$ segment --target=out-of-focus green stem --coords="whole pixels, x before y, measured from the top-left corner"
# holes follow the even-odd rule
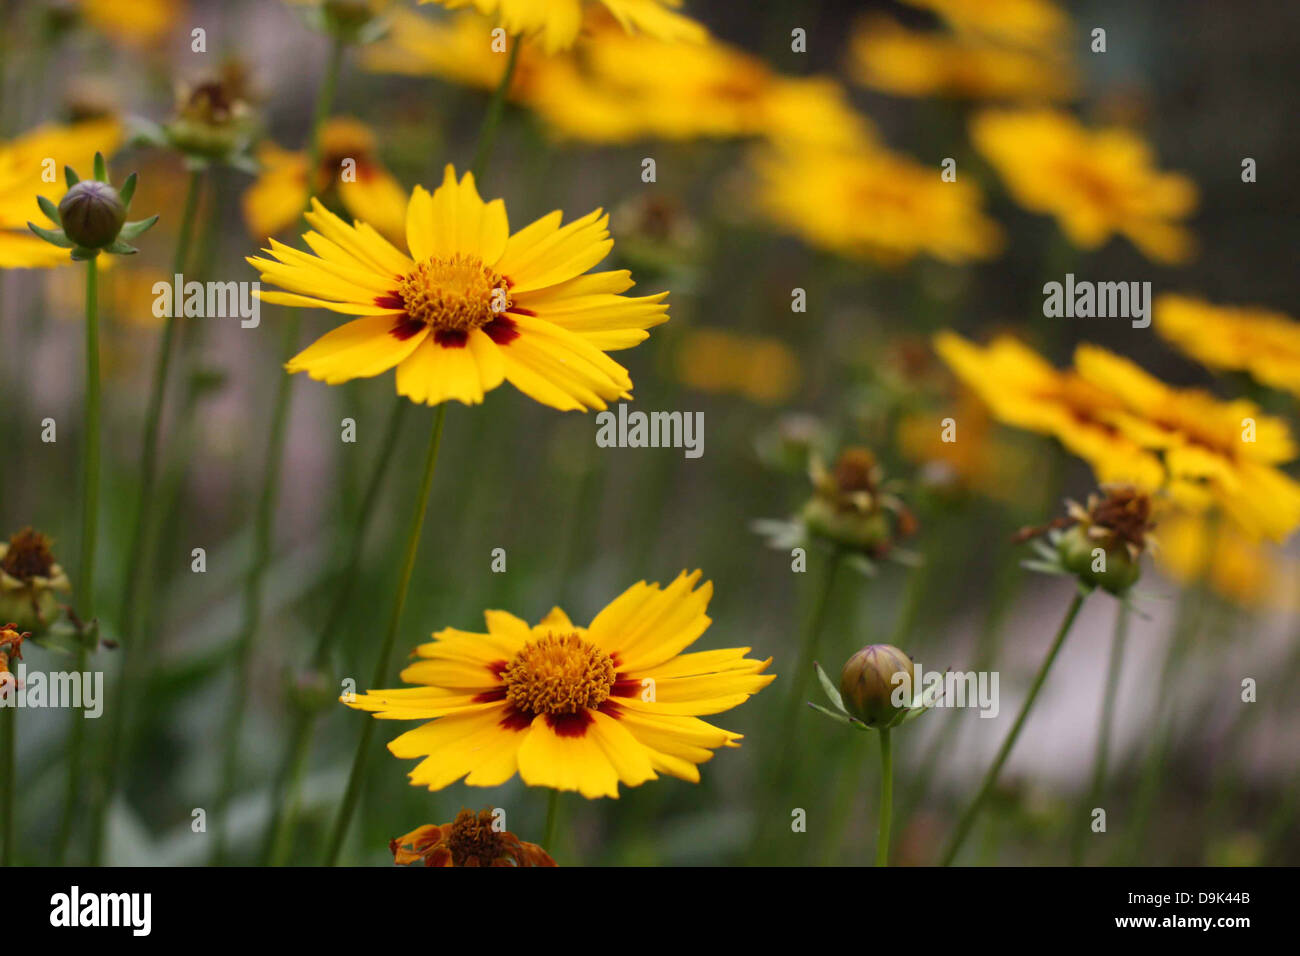
[[[1062,646],[1070,631],[1085,597],[1084,592],[1078,591],[1073,598],[1050,649],[1034,679],[1024,702],[1009,733],[984,778],[979,791],[961,818],[942,857],[942,866],[951,865],[966,839],[980,811],[997,782],[1000,773],[1016,742],[1029,713]]]
[[[1117,604],[1116,618],[1109,656],[1106,682],[1098,730],[1098,735],[1090,783],[1081,813],[1072,821],[1070,848],[1071,865],[1079,866],[1084,860],[1085,835],[1090,831],[1086,823],[1093,807],[1101,797],[1107,773],[1115,707],[1130,619],[1130,606],[1125,600]]]
[[[879,731],[881,754],[881,799],[876,856],[876,865],[880,867],[889,866],[890,835],[892,816],[893,770],[893,762],[891,730],[886,727]]]
[[[492,150],[495,138],[495,134],[503,112],[508,90],[516,69],[520,49],[523,41],[521,37],[512,37],[506,65],[501,79],[494,92],[480,130],[470,168],[476,180],[480,177]]]
[[[559,800],[559,791],[555,789],[549,789],[545,826],[541,847],[554,858],[557,854],[555,843],[557,829]]]
[[[2,709],[9,712],[0,712],[0,781],[0,866],[12,866],[16,858],[15,844],[16,790],[15,782],[16,764],[16,724],[18,717],[18,707]],[[15,685],[10,693],[18,693]]]
[[[77,670],[84,673],[88,653],[85,641],[95,632],[94,591],[94,564],[98,518],[100,471],[100,378],[98,312],[98,256],[86,259],[85,388],[85,408],[83,466],[81,478],[82,504],[82,524],[78,576],[75,582],[77,600],[76,611],[84,630],[78,637]],[[64,862],[83,788],[81,779],[85,731],[81,715],[73,713],[68,749],[68,779],[62,818],[55,850],[55,860],[59,865]]]
[[[238,765],[239,742],[246,707],[253,646],[260,621],[265,573],[270,562],[271,538],[282,471],[286,428],[292,392],[292,377],[283,373],[279,377],[274,405],[264,476],[254,521],[253,550],[244,591],[244,620],[234,651],[236,668],[234,696],[223,731],[220,787],[212,818],[216,828],[211,859],[214,864],[224,863],[228,833],[228,807],[234,791]],[[322,83],[316,100],[307,151],[308,199],[305,208],[310,208],[312,173],[319,166],[321,153],[321,130],[333,104],[346,45],[342,39],[335,36]],[[297,347],[301,320],[297,309],[293,309],[286,321],[281,354],[287,359]]]
[[[152,534],[155,528],[154,492],[158,468],[158,447],[179,302],[165,320],[153,371],[142,439],[139,466],[140,494],[123,577],[118,636],[123,662],[110,715],[109,733],[92,803],[90,849],[90,864],[97,867],[102,861],[107,813],[115,792],[118,764],[129,752],[129,720],[127,716],[132,692],[137,689],[142,663],[136,643],[137,610],[143,587],[152,580]],[[172,265],[172,275],[183,274],[187,261],[202,184],[202,171],[191,170]]]
[[[400,571],[395,601],[369,687],[380,688],[386,680],[396,637],[414,569],[438,456],[446,413],[446,402],[439,404],[434,417],[419,493],[408,531],[402,567]],[[327,847],[325,865],[331,866],[336,863],[359,797],[375,722],[373,718],[364,720],[361,736],[354,757],[344,798],[333,826]]]

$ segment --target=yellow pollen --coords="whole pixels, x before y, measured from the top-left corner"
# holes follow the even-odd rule
[[[486,325],[512,305],[504,278],[490,269],[476,256],[456,254],[449,257],[433,257],[423,260],[399,283],[398,291],[409,317],[440,331],[468,332]]]
[[[502,674],[508,700],[519,710],[531,713],[570,714],[598,706],[609,697],[616,675],[614,664],[608,655],[574,633],[556,634],[552,633],[525,645]]]

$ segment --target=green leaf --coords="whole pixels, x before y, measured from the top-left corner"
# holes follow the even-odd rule
[[[126,223],[119,232],[119,238],[128,240],[136,238],[154,226],[160,217],[156,214],[148,219]]]
[[[44,196],[38,196],[37,201],[39,206],[46,216],[57,225],[61,225],[61,219],[56,204]]]
[[[61,229],[49,229],[35,225],[34,223],[28,222],[29,229],[40,238],[58,247],[70,249],[74,247],[75,243],[68,239]]]
[[[123,204],[128,207],[132,198],[137,184],[138,174],[133,171],[127,178],[119,191],[119,196]]]
[[[97,151],[94,158],[94,179],[104,182],[107,182],[106,164],[102,152]]]
[[[74,170],[69,166],[65,166],[65,179],[68,187],[70,188],[75,185],[80,181],[78,176]]]

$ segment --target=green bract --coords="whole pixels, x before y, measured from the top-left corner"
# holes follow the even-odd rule
[[[51,229],[28,222],[31,232],[57,247],[69,249],[72,259],[79,260],[94,258],[102,252],[127,256],[139,251],[127,242],[141,235],[155,224],[159,217],[155,215],[145,220],[131,222],[126,219],[138,178],[133,172],[118,191],[107,180],[106,167],[102,154],[97,152],[94,163],[94,179],[82,181],[71,167],[65,167],[65,176],[69,189],[58,206],[45,197],[37,197],[40,208],[58,227]]]

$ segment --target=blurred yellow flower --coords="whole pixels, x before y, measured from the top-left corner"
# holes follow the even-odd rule
[[[606,216],[598,209],[562,227],[558,209],[511,235],[503,200],[482,201],[469,172],[459,182],[449,164],[442,185],[432,194],[415,186],[407,208],[406,243],[409,255],[383,238],[364,218],[350,226],[315,200],[306,219],[315,228],[303,236],[315,256],[270,239],[269,258],[250,257],[264,280],[288,291],[258,293],[264,301],[362,316],[331,331],[289,361],[287,368],[332,385],[396,369],[396,391],[418,403],[436,404],[452,399],[468,404],[481,403],[485,393],[507,381],[538,402],[562,410],[604,409],[607,401],[629,397],[632,384],[626,370],[604,353],[635,346],[648,337],[647,329],[667,320],[666,293],[634,298],[621,295],[634,284],[627,270],[587,273],[612,250]]]
[[[1080,345],[1075,354],[1075,365],[1081,378],[1121,401],[1121,409],[1105,409],[1100,416],[1138,444],[1162,454],[1174,499],[1203,501],[1208,494],[1248,535],[1282,541],[1300,524],[1300,484],[1275,467],[1296,457],[1297,447],[1286,421],[1263,414],[1255,403],[1242,399],[1222,402],[1203,390],[1167,386],[1129,360],[1093,345]]]
[[[1118,126],[1091,131],[1066,112],[1040,109],[1020,111],[990,110],[975,115],[971,125],[973,143],[998,171],[1014,200],[1030,211],[1053,215],[1070,241],[1081,248],[1096,249],[1117,233],[1128,237],[1148,258],[1165,263],[1180,263],[1193,255],[1193,238],[1179,221],[1190,215],[1197,202],[1195,183],[1182,174],[1157,172],[1150,148],[1136,133]]]
[[[321,130],[321,159],[312,177],[311,194],[320,196],[327,202],[336,199],[349,214],[365,219],[390,241],[401,242],[405,233],[406,193],[379,159],[374,134],[364,123],[348,117],[331,117]],[[246,225],[255,237],[271,236],[297,223],[310,197],[305,153],[285,150],[268,141],[258,148],[257,157],[263,171],[242,195],[242,208]]]
[[[1061,371],[1037,353],[1010,336],[1000,336],[983,348],[947,330],[935,336],[935,349],[954,374],[988,406],[995,419],[1004,424],[1057,438],[1066,449],[1090,464],[1101,484],[1129,483],[1147,492],[1163,486],[1166,475],[1158,457],[1121,432],[1107,417],[1123,409],[1120,400],[1071,371]]]
[[[909,30],[887,17],[877,16],[859,21],[850,43],[850,69],[854,78],[864,86],[894,95],[918,97],[935,96],[969,99],[1003,99],[1051,101],[1069,98],[1075,86],[1074,69],[1061,58],[1050,58],[1033,51],[990,44],[975,38]]]
[[[708,629],[712,583],[697,587],[701,573],[680,574],[667,588],[639,581],[605,607],[587,627],[576,626],[558,606],[534,626],[504,611],[485,611],[486,634],[446,628],[415,650],[420,659],[401,672],[402,681],[420,686],[368,692],[345,702],[383,719],[428,721],[389,742],[389,750],[399,758],[424,758],[409,775],[412,784],[439,790],[461,779],[470,786],[499,786],[518,774],[526,785],[580,792],[585,798],[619,797],[619,785],[636,786],[665,774],[699,783],[698,765],[711,759],[715,748],[739,746],[740,735],[717,728],[698,718],[735,708],[775,679],[763,672],[771,662],[746,657],[749,647],[682,653]]]
[[[923,254],[953,264],[991,258],[1002,249],[1002,235],[996,223],[983,214],[981,192],[971,181],[942,182],[936,169],[880,147],[865,146],[852,150],[835,152],[807,146],[785,149],[766,149],[756,154],[752,163],[756,181],[754,205],[763,216],[814,245],[853,259],[869,260],[885,266],[897,266]]]
[[[1222,306],[1184,295],[1164,294],[1156,298],[1154,305],[1154,323],[1158,332],[1185,353],[1211,369],[1248,372],[1259,383],[1300,396],[1300,322],[1283,313],[1258,307]]]
[[[708,37],[697,44],[679,44],[625,32],[611,16],[596,11],[587,16],[582,43],[566,54],[546,58],[530,43],[523,44],[509,91],[510,99],[532,110],[560,137],[594,143],[626,143],[648,138],[683,140],[701,137],[735,138],[764,136],[780,142],[805,142],[838,149],[873,137],[872,124],[854,110],[840,84],[825,77],[787,78],[774,73],[761,59]],[[362,63],[370,71],[433,76],[482,89],[493,89],[500,81],[506,56],[491,49],[489,20],[471,13],[438,22],[409,11],[395,13],[391,35],[362,53]]]
[[[131,47],[142,48],[155,44],[174,26],[184,6],[179,0],[89,0],[81,0],[80,6],[84,17],[91,26],[111,39]]]
[[[800,364],[794,352],[777,339],[729,332],[717,329],[698,329],[687,332],[678,348],[675,360],[678,377],[685,384],[700,391],[737,394],[760,404],[773,405],[789,399],[797,389],[801,378]]]
[[[96,151],[111,157],[124,139],[121,124],[114,118],[100,118],[64,125],[49,124],[38,127],[7,142],[0,142],[0,268],[47,268],[71,262],[66,250],[53,246],[31,233],[26,224],[30,221],[47,228],[57,227],[40,209],[36,197],[43,194],[57,205],[66,189],[63,167],[70,166],[85,175],[91,170]]]
[[[936,12],[955,30],[1002,42],[1025,46],[1038,47],[1060,44],[1069,28],[1069,17],[1051,0],[903,0],[910,5]]]
[[[436,3],[449,9],[460,9],[472,5],[482,14],[495,16],[511,35],[538,35],[546,52],[552,54],[572,46],[582,30],[585,8],[598,4],[609,11],[627,32],[640,32],[659,40],[701,42],[708,36],[703,25],[676,11],[682,6],[682,0],[421,0],[421,4]]]
[[[1181,510],[1162,516],[1159,529],[1160,547],[1155,553],[1157,565],[1171,578],[1182,585],[1207,584],[1219,595],[1243,608],[1251,609],[1264,608],[1290,611],[1299,610],[1294,582],[1300,575],[1300,565],[1274,547],[1249,538],[1231,523],[1216,521],[1212,515]]]

